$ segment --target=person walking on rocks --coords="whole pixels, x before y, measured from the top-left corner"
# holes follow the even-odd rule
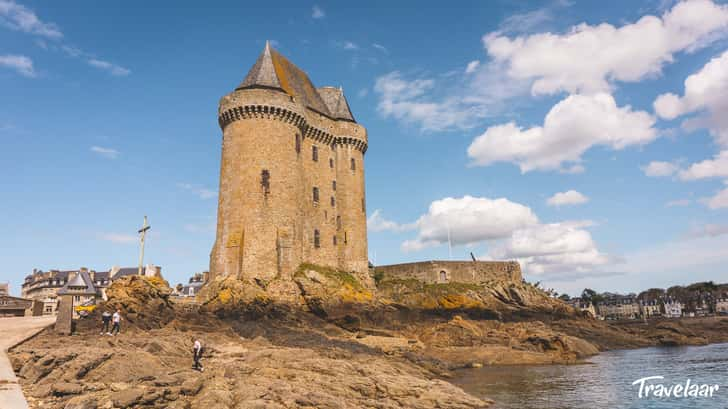
[[[112,335],[109,331],[110,323],[112,318],[112,314],[107,310],[105,310],[102,314],[102,328],[101,335],[107,334],[108,335]]]
[[[200,360],[202,356],[202,352],[203,350],[202,345],[199,339],[198,339],[194,341],[193,348],[193,369],[199,370],[200,372],[204,371],[204,369],[200,362]]]
[[[117,309],[115,313],[113,314],[112,318],[113,324],[111,332],[111,335],[117,335],[120,331],[120,324],[121,318],[120,309]]]

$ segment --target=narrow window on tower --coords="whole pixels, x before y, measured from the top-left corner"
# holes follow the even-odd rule
[[[318,160],[318,147],[316,146],[312,146],[312,160],[317,162]]]
[[[319,191],[318,187],[313,187],[313,199],[314,203],[318,203],[319,201]]]
[[[334,234],[332,241],[333,245],[336,246],[337,244],[337,238]]]
[[[350,167],[352,171],[355,171],[356,169],[356,163],[354,158],[351,158],[350,161]]]
[[[348,242],[347,236],[347,232],[345,230],[344,235],[344,244],[347,244]]]
[[[337,216],[336,218],[337,230],[340,230],[342,226],[341,220],[341,216]]]
[[[297,133],[295,136],[295,149],[297,154],[300,154],[301,150],[301,135]]]
[[[331,196],[330,201],[332,207],[336,206],[335,205],[335,197],[333,196]]]
[[[365,204],[365,200],[362,196],[361,203],[361,207],[363,212],[367,211],[366,210]]]
[[[265,169],[263,169],[261,173],[261,186],[263,190],[263,194],[267,196],[270,192],[270,175],[269,170]]]
[[[314,230],[314,247],[316,248],[320,248],[320,233],[318,229]]]
[[[334,162],[333,158],[330,158],[329,161],[330,168],[334,168]]]
[[[332,181],[332,190],[335,191],[336,191],[336,181],[334,181],[336,180]]]

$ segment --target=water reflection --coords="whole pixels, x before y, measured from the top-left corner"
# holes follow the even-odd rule
[[[496,408],[507,409],[532,409],[554,408],[575,409],[628,408],[643,409],[682,408],[689,407],[715,409],[728,409],[728,343],[699,347],[648,348],[644,349],[608,352],[590,359],[591,364],[571,365],[487,367],[460,371],[452,382],[474,395],[496,400]],[[657,375],[665,376],[664,380],[659,382],[667,386],[684,382],[688,379],[693,383],[719,385],[719,389],[712,398],[638,398],[639,387],[631,383],[640,378]]]

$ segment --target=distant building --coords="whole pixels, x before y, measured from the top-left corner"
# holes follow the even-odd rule
[[[77,306],[88,305],[89,302],[95,302],[96,299],[102,297],[101,289],[96,287],[95,286],[90,276],[88,271],[79,271],[73,275],[63,288],[62,288],[57,292],[57,296],[71,295],[72,299],[72,307],[75,312]]]
[[[640,302],[641,314],[643,317],[648,318],[662,316],[662,307],[661,303],[657,300],[644,300]]]
[[[0,294],[0,317],[8,317],[42,315],[42,305],[38,301],[15,297],[5,294]]]
[[[606,319],[637,319],[640,315],[640,306],[637,302],[635,297],[629,296],[614,295],[598,304],[598,313]]]
[[[672,318],[677,318],[682,317],[683,313],[683,304],[675,299],[669,299],[664,303],[665,317]]]
[[[197,273],[192,277],[189,280],[188,284],[182,287],[182,289],[177,293],[181,297],[195,297],[199,291],[206,282],[209,273],[205,272],[203,273]]]
[[[725,296],[716,300],[715,310],[716,314],[721,315],[728,315],[728,300]]]
[[[22,298],[37,300],[43,304],[43,314],[52,315],[56,313],[58,302],[58,292],[68,284],[70,279],[84,272],[96,293],[98,298],[106,300],[106,288],[114,281],[126,276],[138,274],[138,267],[130,267],[124,268],[115,265],[108,271],[97,271],[83,267],[77,270],[53,270],[45,271],[34,269],[32,273],[26,276],[21,287],[21,294]],[[151,265],[147,265],[144,271],[144,275],[161,275],[161,267]]]
[[[0,283],[0,296],[5,296],[9,295],[9,283]]]
[[[589,313],[593,317],[597,317],[597,313],[596,309],[594,305],[591,301],[582,299],[577,297],[578,298],[571,298],[567,303],[578,310]]]

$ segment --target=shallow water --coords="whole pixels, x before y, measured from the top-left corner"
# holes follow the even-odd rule
[[[473,395],[493,399],[496,403],[495,408],[506,409],[541,409],[545,408],[582,409],[620,408],[651,409],[689,408],[728,409],[728,344],[714,344],[700,347],[660,347],[606,352],[589,359],[592,364],[576,365],[512,366],[486,367],[459,371],[451,381]],[[653,396],[638,398],[639,386],[631,383],[647,376],[664,376],[662,380],[647,381],[645,385],[661,383],[667,387],[677,384],[684,384],[689,378],[691,384],[719,385],[712,397],[679,397],[661,398]]]

